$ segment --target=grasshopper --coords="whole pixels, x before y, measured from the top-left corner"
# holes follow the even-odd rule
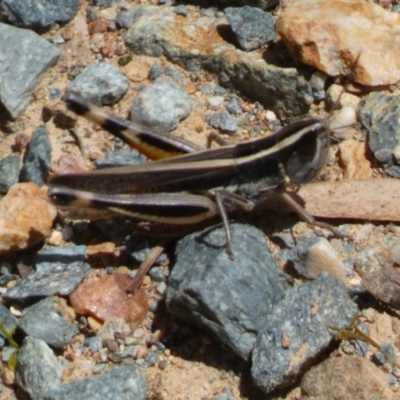
[[[221,147],[199,151],[195,146],[175,136],[158,134],[112,116],[84,100],[74,93],[69,93],[64,98],[69,109],[100,125],[105,129],[127,141],[157,161],[140,165],[108,168],[85,173],[68,174],[55,176],[50,179],[48,193],[59,207],[69,210],[69,217],[85,219],[92,219],[123,215],[155,225],[167,226],[176,225],[193,227],[204,222],[214,221],[216,217],[221,217],[225,228],[227,241],[226,247],[228,255],[233,259],[228,214],[240,210],[250,211],[258,204],[264,201],[270,191],[279,192],[286,203],[310,223],[330,228],[328,224],[317,222],[303,210],[286,191],[287,185],[298,185],[312,180],[325,165],[330,142],[330,132],[325,123],[317,119],[309,119],[295,122],[268,136]]]

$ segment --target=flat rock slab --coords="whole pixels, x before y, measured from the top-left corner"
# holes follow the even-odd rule
[[[305,1],[289,6],[283,10],[276,24],[276,30],[294,58],[331,76],[344,75],[350,75],[353,81],[370,86],[397,84],[400,79],[400,43],[393,41],[393,37],[398,37],[400,33],[400,15],[385,10],[377,4],[364,2],[360,0],[342,1]]]
[[[258,51],[248,53],[238,49],[230,43],[224,40],[220,30],[229,28],[227,19],[223,17],[202,17],[202,24],[197,23],[197,14],[190,11],[184,16],[175,14],[174,7],[161,7],[149,5],[137,7],[131,11],[130,26],[124,37],[125,44],[136,54],[145,54],[151,56],[164,56],[186,69],[195,72],[206,71],[216,75],[220,84],[224,86],[229,86],[275,110],[281,115],[301,115],[307,113],[310,105],[313,101],[313,97],[310,85],[308,81],[309,71],[288,67],[283,68],[266,61],[266,52]]]
[[[228,258],[225,248],[225,233],[223,228],[213,228],[187,236],[176,245],[177,261],[170,276],[166,298],[167,306],[171,312],[186,322],[199,326],[208,331],[244,359],[248,360],[259,330],[261,329],[273,306],[281,300],[289,286],[289,277],[277,267],[267,249],[265,235],[259,230],[249,225],[232,224],[234,262]]]
[[[68,400],[75,399],[98,400],[144,400],[146,396],[146,381],[139,369],[135,366],[122,366],[113,369],[104,375],[92,377],[79,381],[73,381],[65,385],[51,388],[44,393],[43,400]]]
[[[290,289],[283,300],[276,306],[268,316],[266,323],[261,330],[254,347],[252,358],[253,363],[251,372],[255,383],[268,393],[276,389],[284,388],[292,384],[297,377],[311,364],[315,362],[315,358],[327,348],[333,337],[327,326],[344,327],[349,326],[353,318],[359,312],[357,306],[350,298],[344,285],[332,275],[324,272],[315,280]]]
[[[39,82],[41,75],[51,67],[55,65],[61,54],[60,50],[54,46],[46,39],[41,37],[34,32],[29,30],[16,28],[6,24],[0,23],[0,100],[9,113],[14,120],[22,113],[31,101],[31,93]]]

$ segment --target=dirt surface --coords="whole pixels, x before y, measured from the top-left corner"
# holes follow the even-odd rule
[[[144,329],[142,358],[150,347],[149,340],[158,329],[169,344],[163,351],[165,361],[143,370],[148,382],[148,399],[204,400],[210,399],[225,388],[229,388],[235,399],[261,399],[266,397],[251,382],[249,366],[196,328],[187,326],[176,320],[165,309],[163,313],[150,313],[138,328]],[[56,125],[53,118],[47,121],[47,128],[52,147],[52,172],[67,172],[61,157],[67,157],[78,170],[91,169],[94,161],[105,157],[107,152],[113,149],[113,141],[108,133],[67,111],[61,100],[49,100],[47,87],[53,87],[63,92],[68,82],[68,72],[72,66],[86,66],[96,62],[100,57],[91,50],[91,37],[78,35],[75,31],[73,19],[69,24],[44,33],[44,37],[72,32],[71,39],[59,46],[63,56],[56,66],[47,72],[33,94],[33,100],[25,112],[13,124],[17,134],[5,134],[3,128],[0,132],[0,159],[14,152],[16,141],[27,143],[32,132],[43,123],[43,109],[53,116],[60,112],[70,117],[83,144],[80,150],[75,138],[64,128]],[[122,67],[118,65],[119,56],[114,55],[106,61],[119,68],[132,82],[128,91],[118,104],[107,108],[114,114],[127,117],[136,94],[135,87],[149,84],[148,75],[150,68],[155,61],[161,61],[163,67],[170,66],[183,77],[184,86],[193,103],[192,111],[173,133],[204,147],[210,130],[203,117],[207,109],[207,96],[196,90],[196,84],[202,82],[216,85],[212,78],[206,74],[200,75],[195,85],[184,70],[161,57],[134,56],[133,61]],[[365,310],[370,322],[371,337],[378,342],[389,342],[400,352],[400,325],[397,312],[374,304]],[[92,374],[91,368],[100,361],[98,354],[94,355],[88,350],[76,349],[74,344],[83,340],[84,335],[78,335],[71,344],[57,355],[60,361],[67,358],[69,365],[64,371],[64,381],[86,378]],[[271,221],[267,212],[260,222],[257,217],[248,219],[264,229],[271,236],[275,229],[292,226],[295,236],[312,229],[294,217],[284,215]],[[252,136],[252,127],[261,122],[261,136],[270,133],[266,124],[262,123],[266,110],[260,109],[252,119],[245,119],[245,114],[259,106],[243,98],[241,104],[244,113],[238,119],[247,122],[240,137],[229,137],[230,141],[244,140]],[[344,172],[338,161],[338,144],[331,147],[327,168],[323,173],[323,180],[337,180],[343,177]],[[6,385],[0,396],[3,400],[9,400],[23,397],[16,387]],[[301,398],[298,385],[289,391],[277,394],[275,398],[293,400]],[[144,281],[144,287],[150,299],[161,297],[156,291],[154,282],[149,279]],[[332,356],[341,352],[351,353],[355,349],[345,341],[343,344],[332,348]],[[327,117],[325,103],[312,107],[311,116]],[[119,30],[107,33],[109,41],[122,42]],[[371,244],[380,239],[373,226],[367,237]],[[356,271],[347,280],[348,285],[359,283],[361,279]],[[83,11],[90,8],[87,1],[81,1],[80,19]],[[105,268],[99,262],[94,273],[102,275]],[[353,233],[365,225],[361,222],[352,226]],[[90,232],[89,239],[96,241],[96,232]],[[397,388],[393,386],[393,399],[398,398]],[[356,139],[362,136],[359,130],[352,135]],[[8,373],[3,365],[3,383]],[[380,171],[374,170],[371,175],[378,175]],[[169,248],[172,263],[173,248]],[[136,3],[126,2],[131,7]],[[340,253],[338,258],[346,256]],[[273,252],[278,249],[271,247]],[[112,367],[111,362],[106,368]],[[104,352],[110,351],[105,347]]]

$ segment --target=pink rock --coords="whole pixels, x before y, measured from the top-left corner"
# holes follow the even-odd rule
[[[47,196],[45,192],[33,183],[20,183],[11,187],[6,196],[0,201],[0,254],[2,253],[26,249],[39,243],[50,235],[53,222],[57,215],[57,210],[55,206]]]
[[[355,82],[371,86],[396,84],[400,79],[400,42],[394,39],[400,36],[400,15],[385,10],[376,4],[359,0],[337,1],[319,0],[315,1],[302,1],[290,6],[283,10],[276,24],[276,30],[293,57],[332,76],[343,75],[350,75]]]
[[[146,294],[143,289],[139,289],[132,295],[126,294],[126,289],[133,280],[126,275],[115,273],[93,282],[81,283],[69,297],[72,306],[77,314],[86,315],[90,315],[102,321],[121,318],[130,323],[138,323],[144,318],[148,310],[149,306]]]

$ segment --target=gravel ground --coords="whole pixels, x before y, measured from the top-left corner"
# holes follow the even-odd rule
[[[0,31],[0,193],[5,195],[0,206],[0,318],[4,332],[0,334],[1,364],[0,399],[265,399],[333,399],[397,399],[400,375],[394,360],[400,350],[396,266],[399,262],[399,217],[387,217],[382,210],[396,199],[396,182],[399,177],[398,144],[398,80],[382,83],[388,77],[383,62],[376,68],[381,83],[355,83],[348,78],[333,77],[293,59],[294,40],[282,27],[282,9],[274,3],[235,7],[162,4],[114,0],[81,1],[27,2],[23,4],[2,0]],[[50,175],[147,162],[146,158],[103,129],[69,111],[61,98],[66,91],[73,91],[118,117],[130,119],[152,130],[172,133],[205,149],[208,135],[216,130],[230,144],[266,136],[297,120],[309,116],[346,128],[334,132],[326,166],[316,181],[324,184],[353,178],[355,186],[335,202],[335,192],[326,188],[326,218],[346,237],[335,237],[326,229],[310,227],[295,215],[270,209],[271,205],[239,218],[232,223],[234,261],[229,259],[224,248],[225,232],[219,225],[170,242],[133,297],[124,292],[148,252],[159,241],[135,234],[124,217],[103,221],[68,221],[56,216],[56,208],[34,184],[45,189]],[[359,330],[374,340],[367,343],[345,329],[361,314]],[[372,182],[368,186],[359,179],[372,179],[393,178],[385,194]],[[339,208],[366,210],[371,199],[373,205],[362,215],[344,215]],[[341,329],[345,340],[337,342],[328,326]],[[396,15],[396,5],[385,4],[388,22]],[[352,63],[349,74],[363,66],[364,59]],[[374,341],[388,354],[390,359],[377,350]],[[11,371],[16,350],[17,371]],[[384,206],[373,206],[377,195]],[[362,193],[354,201],[349,192]],[[321,62],[322,72],[330,68]]]

